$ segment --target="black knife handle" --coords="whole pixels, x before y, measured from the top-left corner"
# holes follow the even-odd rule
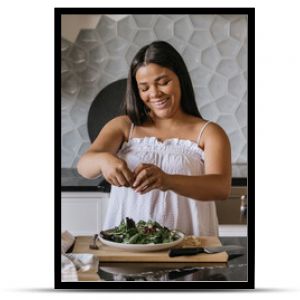
[[[185,255],[189,256],[190,255],[195,255],[200,253],[204,253],[204,248],[174,248],[169,250],[169,257],[172,257]]]

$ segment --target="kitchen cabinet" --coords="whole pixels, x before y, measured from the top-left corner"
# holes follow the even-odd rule
[[[94,234],[98,232],[102,229],[105,212],[107,207],[109,194],[100,192],[61,192],[61,223],[62,231],[67,230],[74,235],[89,235]]]
[[[62,231],[67,230],[74,235],[93,235],[103,229],[103,221],[107,208],[110,194],[97,191],[89,191],[87,192],[61,192],[61,217]],[[245,187],[234,187],[232,191],[230,198],[224,201],[216,201],[219,220],[219,236],[247,236],[247,214],[241,215],[241,208],[242,202],[241,198],[247,192]]]
[[[247,187],[233,187],[229,199],[222,201],[216,201],[216,205],[219,222],[220,226],[219,227],[219,236],[247,236],[247,212],[248,214],[247,205]]]

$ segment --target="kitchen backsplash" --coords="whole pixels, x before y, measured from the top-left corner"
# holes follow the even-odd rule
[[[86,15],[85,18],[98,18],[93,28],[81,27],[74,41],[62,34],[61,49],[62,100],[61,104],[62,122],[62,167],[67,168],[75,167],[79,158],[90,144],[87,128],[87,117],[90,106],[96,95],[108,84],[122,78],[126,78],[131,60],[138,50],[143,46],[155,40],[165,40],[172,44],[182,55],[190,72],[194,87],[198,107],[203,117],[219,124],[225,130],[229,137],[232,149],[233,177],[247,177],[247,26],[247,16],[243,15],[108,15],[90,16]],[[63,28],[66,23],[62,22],[62,32],[69,28]]]

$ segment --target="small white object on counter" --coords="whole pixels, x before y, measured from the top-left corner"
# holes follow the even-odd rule
[[[80,253],[76,254],[72,253],[65,253],[68,251],[75,241],[75,237],[68,231],[64,231],[61,235],[61,282],[68,282],[79,281],[80,273],[87,272],[96,274],[98,270],[99,259],[95,255],[87,253]]]

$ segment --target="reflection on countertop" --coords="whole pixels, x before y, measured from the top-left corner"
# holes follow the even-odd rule
[[[100,263],[98,273],[101,278],[106,281],[242,281],[248,281],[248,254],[247,237],[219,237],[223,245],[227,245],[231,244],[244,246],[245,251],[242,255],[230,255],[227,263],[177,263],[112,263]]]

